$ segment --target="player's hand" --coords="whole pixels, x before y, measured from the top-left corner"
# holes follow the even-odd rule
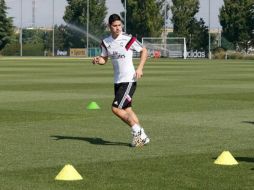
[[[92,63],[95,64],[99,64],[100,57],[98,56],[97,56],[93,58]]]
[[[135,75],[136,75],[136,79],[140,79],[143,75],[143,73],[142,69],[137,69]]]

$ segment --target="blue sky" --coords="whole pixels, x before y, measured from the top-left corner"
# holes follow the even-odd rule
[[[53,21],[52,17],[53,13],[52,4],[53,0],[36,0],[35,15],[35,25],[41,27],[49,27],[52,25]],[[21,11],[20,6],[21,8],[21,0],[5,0],[8,7],[9,7],[8,12],[9,16],[13,17],[15,27],[16,26],[20,26]],[[221,27],[218,20],[219,9],[223,4],[223,0],[211,0],[211,8],[210,6],[211,15],[210,22],[211,28],[216,28],[216,29]],[[32,25],[32,0],[23,0],[23,15],[22,13],[23,26],[27,27]],[[67,4],[66,0],[54,0],[55,6],[54,12],[55,16],[54,18],[55,24],[60,24],[64,23],[62,18],[64,14],[65,7]],[[114,13],[118,13],[124,10],[120,0],[106,0],[108,9],[108,15]],[[206,22],[208,26],[208,21],[209,13],[208,15],[209,5],[209,0],[200,0],[200,10],[198,14],[197,13],[197,18],[203,18]],[[172,1],[168,0],[169,4]]]

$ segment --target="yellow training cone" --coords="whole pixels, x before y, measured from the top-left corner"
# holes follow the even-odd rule
[[[69,181],[76,180],[80,180],[84,179],[82,177],[76,170],[73,166],[68,164],[69,165],[65,165],[64,167],[55,178],[55,180],[65,180]]]
[[[237,165],[238,163],[229,151],[223,151],[220,155],[214,162],[214,164],[225,165]]]

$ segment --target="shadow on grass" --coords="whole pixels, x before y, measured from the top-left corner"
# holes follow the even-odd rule
[[[237,160],[235,161],[241,162],[245,162],[254,163],[254,156],[253,158],[251,157],[233,157]],[[218,159],[214,157],[211,159],[215,160]],[[254,171],[254,168],[253,169]]]
[[[254,125],[254,121],[242,121],[242,123],[245,123]]]
[[[101,139],[103,138],[89,137],[80,137],[66,136],[54,135],[50,137],[55,138],[54,140],[77,140],[89,142],[90,144],[99,145],[108,145],[125,146],[129,146],[130,148],[130,144],[129,143],[117,142],[108,141]]]
[[[254,158],[248,157],[235,157],[236,160],[240,162],[250,162],[254,163]]]

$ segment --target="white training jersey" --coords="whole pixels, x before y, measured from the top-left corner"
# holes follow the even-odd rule
[[[143,48],[141,44],[137,41],[135,37],[132,37],[122,33],[115,39],[111,36],[108,37],[103,40],[101,46],[102,49],[101,56],[105,57],[109,57],[111,58],[114,70],[114,83],[130,82],[134,82],[136,81],[135,74],[135,70],[132,59],[133,54],[133,50],[140,52]]]

